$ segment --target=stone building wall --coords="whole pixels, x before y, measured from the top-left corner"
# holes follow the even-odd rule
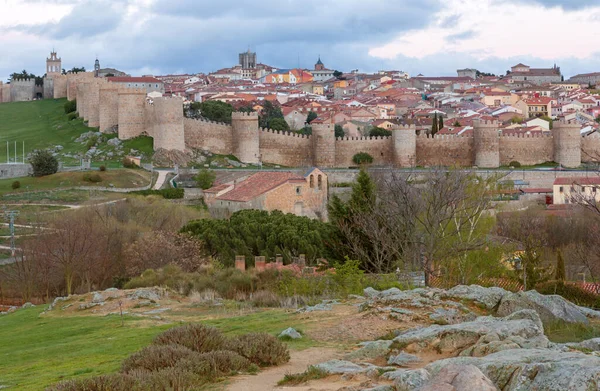
[[[203,120],[184,118],[184,134],[186,146],[196,149],[204,149],[214,153],[227,155],[233,153],[232,126],[227,124]]]
[[[469,136],[447,135],[439,135],[432,137],[423,134],[416,137],[416,148],[417,166],[461,166],[466,167],[473,166],[474,162],[473,137]]]
[[[417,159],[416,154],[416,130],[414,126],[405,126],[392,130],[393,148],[393,157],[394,165],[398,167],[415,167]]]
[[[312,135],[311,135],[313,154],[313,165],[320,167],[334,167],[336,159],[336,142],[334,132],[334,124],[320,123],[312,125]]]
[[[475,165],[482,168],[497,168],[500,164],[499,139],[499,131],[498,133],[499,123],[496,121],[475,121],[473,133],[475,154]]]
[[[86,101],[86,113],[88,122],[88,126],[93,127],[100,127],[99,117],[100,95],[100,87],[106,83],[106,79],[92,79],[89,84],[89,87],[87,91],[88,95]]]
[[[179,97],[162,97],[160,98],[155,98],[145,106],[146,114],[147,133],[153,136],[153,144],[154,150],[161,149],[185,151],[184,131],[182,101]]]
[[[11,87],[10,84],[1,84],[1,81],[0,83],[0,103],[7,103],[11,102],[11,90],[10,92]]]
[[[127,89],[119,91],[118,110],[118,124],[119,128],[118,133],[118,137],[123,140],[133,138],[142,135],[146,130],[146,121],[145,117],[146,111],[146,94],[145,90],[131,89]]]
[[[104,133],[109,133],[118,126],[119,98],[119,87],[110,83],[108,83],[100,87],[99,96],[99,130]]]
[[[517,134],[513,135],[502,135],[499,140],[500,164],[507,167],[511,161],[516,161],[523,165],[534,165],[543,163],[553,161],[554,157],[553,137],[545,135],[528,135]]]
[[[365,152],[369,154],[373,157],[373,165],[383,166],[392,164],[394,159],[393,150],[393,142],[392,137],[362,137],[360,138],[336,138],[335,143],[335,167],[344,167],[357,166],[352,160],[355,154],[361,152]]]
[[[581,153],[581,146],[582,138],[580,132],[580,125],[576,122],[555,121],[552,132],[554,141],[554,161],[560,164],[564,167],[574,168],[580,166],[582,158]]]
[[[53,78],[45,77],[43,83],[43,98],[46,99],[53,99],[54,97],[54,82]]]
[[[310,136],[306,135],[301,135],[292,132],[276,131],[269,129],[262,129],[259,133],[260,154],[262,162],[282,165],[292,167],[303,167],[310,166],[312,162],[312,152]]]

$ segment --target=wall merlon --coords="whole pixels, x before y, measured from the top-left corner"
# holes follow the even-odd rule
[[[258,113],[256,112],[232,112],[232,119],[249,119],[258,118]]]

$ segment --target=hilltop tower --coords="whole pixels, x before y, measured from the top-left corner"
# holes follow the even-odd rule
[[[100,64],[98,58],[96,58],[94,66],[94,77],[99,77],[100,68]]]
[[[416,167],[416,127],[413,125],[406,125],[392,130],[393,148],[394,155],[393,156],[395,166],[400,167]]]
[[[62,72],[62,63],[61,58],[57,57],[57,53],[53,50],[50,54],[50,57],[46,59],[46,75],[49,77],[56,75],[60,75]]]
[[[566,122],[564,121],[555,121],[552,132],[554,144],[554,161],[564,167],[571,168],[575,168],[581,166],[581,142],[580,125],[575,121]]]
[[[312,130],[312,136],[311,134],[313,153],[313,165],[319,167],[335,167],[335,142],[334,123],[315,123],[314,120],[311,124]]]
[[[497,121],[474,120],[474,139],[475,161],[475,166],[482,168],[498,168],[500,165],[499,140],[499,135],[498,130],[499,126]]]
[[[319,55],[317,63],[315,65],[314,69],[318,71],[320,70],[324,70],[326,68],[321,60],[320,55]]]
[[[242,163],[258,164],[260,160],[259,135],[258,118],[258,113],[254,112],[247,113],[243,112],[233,112],[232,115],[233,153]]]

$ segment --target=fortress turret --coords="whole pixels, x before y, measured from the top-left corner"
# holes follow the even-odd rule
[[[313,152],[313,164],[318,167],[335,167],[335,157],[336,153],[335,146],[335,139],[334,124],[330,123],[315,123],[315,121],[311,122],[312,131],[312,137],[311,135]]]
[[[393,148],[393,153],[394,165],[398,167],[416,167],[416,129],[414,125],[407,125],[392,130]]]
[[[145,112],[146,90],[142,89],[124,89],[119,91],[118,102],[118,135],[119,139],[128,139],[136,137],[140,135],[146,130],[145,125]]]
[[[561,164],[563,167],[574,168],[581,166],[581,141],[580,126],[578,122],[574,121],[569,122],[561,121],[554,122],[552,133],[554,144],[554,158],[555,162]]]
[[[259,138],[258,113],[254,112],[247,113],[243,112],[232,112],[232,119],[233,153],[240,161],[245,163],[258,164],[260,159]]]
[[[497,121],[474,120],[474,138],[475,166],[483,168],[498,168],[500,165],[499,138],[498,130],[499,126]]]

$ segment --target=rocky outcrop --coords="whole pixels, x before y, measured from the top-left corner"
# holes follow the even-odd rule
[[[433,325],[428,327],[411,329],[393,339],[396,343],[415,351],[425,350],[429,349],[452,354],[472,354],[477,345],[479,351],[496,351],[506,349],[505,344],[512,344],[508,346],[513,348],[521,342],[536,341],[536,346],[547,347],[549,342],[543,333],[543,327],[536,312],[529,310],[516,313],[504,318],[480,317],[473,321],[452,325]]]
[[[600,358],[576,352],[567,353],[546,349],[514,349],[491,354],[484,357],[460,357],[441,360],[428,365],[425,369],[435,376],[440,373],[445,367],[456,365],[472,365],[476,367],[499,388],[504,391],[536,390],[541,391],[581,391],[596,390],[600,381]]]
[[[498,391],[498,389],[491,380],[486,377],[476,366],[470,365],[456,365],[452,364],[442,368],[433,379],[418,391],[461,391],[465,390],[490,391]]]
[[[353,361],[356,360],[366,360],[373,359],[387,355],[393,342],[394,341],[388,340],[380,340],[378,341],[371,341],[360,343],[361,348],[350,353],[345,356],[345,359]]]
[[[289,327],[280,333],[278,337],[281,338],[297,339],[301,339],[303,337],[302,336],[298,331],[291,327]]]
[[[497,313],[500,316],[506,316],[520,310],[527,309],[536,311],[544,324],[560,321],[571,323],[582,323],[586,324],[589,322],[585,313],[581,311],[580,307],[572,303],[557,295],[542,295],[535,291],[529,291],[525,292],[511,293],[502,297]]]
[[[476,285],[464,286],[466,285],[459,285],[448,290],[442,295],[446,297],[470,300],[482,304],[488,309],[492,309],[496,307],[504,296],[511,293],[510,292],[498,287],[491,287],[487,288]]]

